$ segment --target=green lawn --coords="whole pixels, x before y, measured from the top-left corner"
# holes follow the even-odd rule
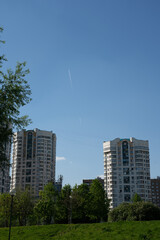
[[[70,240],[127,240],[160,240],[160,221],[148,221],[144,222],[122,222],[110,223],[88,224],[74,224],[68,225],[60,224],[41,226],[14,227],[12,228],[11,235],[11,240]],[[8,240],[8,228],[0,228],[0,240]]]

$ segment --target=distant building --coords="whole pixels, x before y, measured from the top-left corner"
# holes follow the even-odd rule
[[[111,201],[110,203],[110,207],[113,208],[117,206],[123,202],[130,202],[134,194],[136,193],[145,201],[151,201],[151,194],[150,171],[150,165],[149,150],[149,146],[148,141],[140,140],[134,139],[136,138],[124,139],[117,138],[112,141],[108,141],[103,143],[104,160],[104,188],[106,192],[108,197]]]
[[[56,180],[53,184],[55,188],[58,192],[59,193],[60,193],[62,189],[62,185],[63,177],[64,176],[60,175],[57,181]]]
[[[37,197],[39,196],[39,191],[43,189],[46,184],[51,181],[54,182],[55,180],[55,170],[56,148],[56,135],[50,131],[45,131],[37,129],[32,130],[23,130],[19,132],[14,133],[13,140],[13,150],[12,161],[13,159],[12,167],[11,190],[14,189],[19,188],[23,190],[29,188],[34,196]]]
[[[151,191],[152,199],[152,203],[158,206],[159,208],[160,206],[160,177],[157,177],[157,179],[151,179]]]
[[[9,192],[10,188],[10,166],[4,163],[3,166],[0,167],[0,193],[4,193]],[[11,148],[11,143],[9,142],[10,143],[6,143],[5,146],[5,150],[6,156],[8,160],[9,165],[10,164],[10,160]]]
[[[84,181],[83,179],[83,184],[85,184],[89,186],[90,187],[93,181],[94,180],[96,180],[94,179],[85,179]],[[104,188],[104,180],[102,178],[98,177],[96,179],[98,179],[100,183],[101,183],[103,188]]]

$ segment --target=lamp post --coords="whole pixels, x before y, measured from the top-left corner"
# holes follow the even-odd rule
[[[69,196],[70,200],[70,209],[69,222],[71,225],[72,221],[72,195]]]
[[[13,198],[15,194],[16,193],[14,189],[10,192],[11,197],[11,201],[10,214],[10,218],[9,231],[9,235],[8,240],[10,240],[11,231],[12,217],[13,203]]]

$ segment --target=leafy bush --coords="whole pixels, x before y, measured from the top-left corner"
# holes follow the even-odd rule
[[[109,216],[109,221],[113,222],[118,221],[135,221],[156,220],[160,220],[160,208],[149,202],[136,202],[132,203],[123,203],[121,204],[117,207],[110,211]]]

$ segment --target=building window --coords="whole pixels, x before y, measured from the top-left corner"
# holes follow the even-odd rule
[[[27,162],[26,165],[26,167],[31,167],[31,162]]]
[[[28,183],[31,182],[31,177],[27,176],[26,179],[27,184]]]
[[[127,159],[125,160],[129,159],[128,152],[128,142],[126,141],[125,140],[122,144],[123,158],[123,159]]]
[[[128,142],[127,141],[123,141],[122,145],[122,149],[123,161],[123,165],[126,166],[129,164],[129,160],[128,147]]]
[[[123,168],[123,174],[125,175],[129,175],[130,171],[129,173],[129,168]]]
[[[129,185],[125,185],[124,188],[124,192],[130,192],[130,186]]]
[[[28,133],[27,146],[27,159],[31,159],[32,157],[32,132],[30,132]]]
[[[31,175],[31,169],[26,169],[26,175]]]
[[[130,177],[127,176],[127,178],[125,175],[124,179],[124,183],[130,183]]]
[[[4,179],[2,179],[2,184],[4,187]]]
[[[129,194],[125,194],[124,197],[124,201],[128,201],[126,202],[130,201],[130,195]]]

